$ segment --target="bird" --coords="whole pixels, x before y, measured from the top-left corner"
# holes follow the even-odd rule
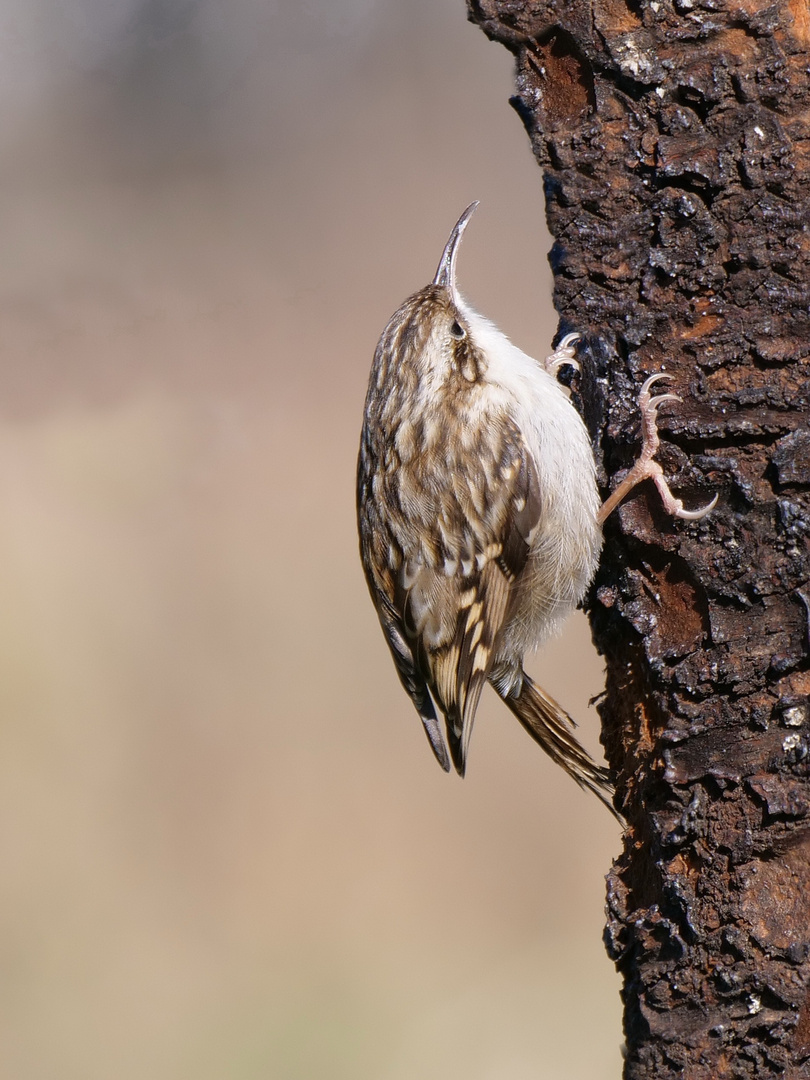
[[[487,681],[529,734],[580,786],[593,792],[613,813],[611,773],[592,759],[575,737],[573,719],[524,671],[523,656],[555,635],[570,612],[581,602],[598,568],[604,518],[636,483],[653,478],[669,513],[688,518],[703,517],[714,505],[690,512],[671,493],[654,455],[658,447],[656,409],[675,394],[650,395],[650,388],[665,372],[647,378],[640,392],[643,444],[640,458],[607,502],[601,502],[591,441],[584,422],[556,375],[563,364],[575,364],[576,333],[567,334],[544,363],[529,357],[461,296],[456,281],[456,262],[461,239],[478,202],[467,206],[451,232],[432,282],[406,299],[388,321],[374,352],[365,404],[357,470],[357,512],[361,559],[368,587],[400,680],[417,711],[434,754],[443,769],[464,776],[474,718]],[[445,739],[437,713],[444,718]]]

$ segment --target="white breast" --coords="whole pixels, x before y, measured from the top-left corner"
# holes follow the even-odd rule
[[[602,540],[597,518],[600,502],[589,434],[563,387],[539,363],[516,347],[489,321],[464,304],[463,312],[470,325],[472,337],[487,359],[486,381],[491,390],[487,395],[490,407],[495,407],[494,392],[522,432],[527,451],[532,455],[540,482],[542,506],[541,520],[531,539],[532,554],[524,575],[524,593],[505,647],[522,650],[534,646],[557,630],[560,622],[581,599],[596,569]]]

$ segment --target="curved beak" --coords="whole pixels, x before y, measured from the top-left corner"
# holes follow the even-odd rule
[[[463,233],[473,213],[478,205],[478,201],[474,201],[466,208],[455,225],[445,247],[433,281],[434,285],[442,286],[448,289],[455,304],[458,300],[456,291],[455,272],[456,256]]]

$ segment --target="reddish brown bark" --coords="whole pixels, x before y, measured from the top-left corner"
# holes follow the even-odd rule
[[[608,948],[624,976],[627,1078],[810,1077],[810,346],[810,11],[803,0],[591,0],[469,0],[470,17],[516,55],[518,83],[513,101],[544,169],[560,330],[585,334],[582,396],[603,466],[602,482],[630,464],[637,439],[635,396],[644,375],[666,368],[685,401],[665,410],[661,461],[687,505],[700,505],[718,490],[721,502],[708,520],[675,523],[661,514],[650,484],[640,489],[607,524],[605,553],[589,606],[595,638],[607,661],[607,695],[602,707],[603,737],[630,829],[608,879]]]

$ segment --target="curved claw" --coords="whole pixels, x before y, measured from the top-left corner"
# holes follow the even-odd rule
[[[563,337],[552,354],[546,358],[543,365],[546,371],[553,376],[556,376],[558,369],[562,366],[567,364],[579,370],[579,364],[574,355],[574,347],[581,337],[579,333],[574,332],[568,334]]]
[[[654,397],[648,398],[646,407],[656,409],[665,401],[673,401],[682,402],[683,400],[679,395],[672,393],[666,393]]]
[[[557,347],[557,351],[565,350],[569,349],[579,341],[582,335],[576,332],[572,332],[564,336]]]
[[[685,520],[700,520],[713,510],[718,501],[719,495],[716,493],[711,501],[703,507],[699,509],[691,511],[684,509],[681,502],[680,506],[673,515]]]
[[[653,374],[648,377],[643,384],[639,393],[639,399],[646,395],[648,396],[650,387],[655,383],[663,379],[670,379],[673,377],[670,373],[661,371]]]
[[[683,401],[678,395],[668,392],[652,397],[649,389],[657,382],[663,379],[669,379],[673,376],[666,372],[659,372],[651,375],[644,382],[639,393],[638,402],[643,422],[650,419],[654,422],[658,407],[666,401]]]

